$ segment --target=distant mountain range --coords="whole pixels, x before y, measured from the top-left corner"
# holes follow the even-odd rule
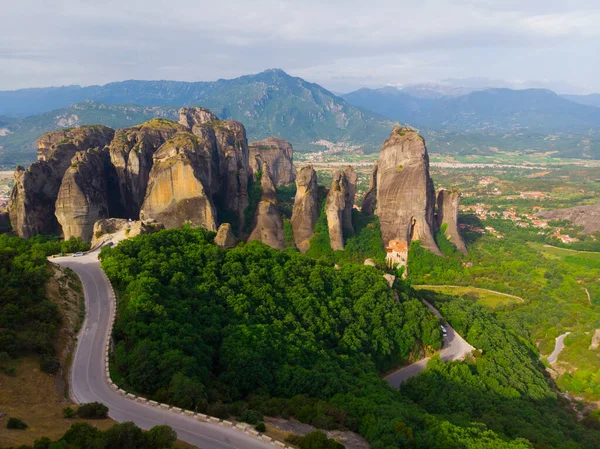
[[[210,109],[223,119],[233,119],[244,123],[250,140],[258,140],[271,136],[281,137],[291,142],[297,151],[312,151],[326,148],[313,142],[327,141],[367,152],[376,152],[396,122],[353,106],[320,86],[289,75],[280,70],[269,70],[258,74],[211,82],[141,81],[127,81],[98,86],[83,87],[75,86],[0,92],[0,116],[39,114],[25,118],[9,119],[5,129],[14,134],[0,137],[1,152],[0,163],[10,163],[19,152],[30,150],[35,139],[43,132],[59,127],[95,123],[116,127],[129,126],[137,121],[155,116],[174,117],[174,110],[182,106],[198,105]]]
[[[399,122],[417,127],[427,137],[431,153],[491,154],[498,149],[508,151],[552,152],[559,156],[600,159],[600,95],[559,95],[547,89],[512,90],[504,88],[480,89],[421,84],[399,88],[364,89],[338,96],[318,85],[273,68],[259,74],[212,82],[145,81],[126,81],[86,87],[73,86],[0,91],[0,164],[29,163],[35,156],[35,140],[48,130],[85,124],[102,124],[116,128],[130,126],[154,117],[176,118],[178,107],[196,105],[209,108],[222,118],[240,120],[246,127],[249,139],[258,140],[270,136],[278,136],[290,141],[297,151],[315,151],[330,147],[368,153],[377,151],[395,123]]]

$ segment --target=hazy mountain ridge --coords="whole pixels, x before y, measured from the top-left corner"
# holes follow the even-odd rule
[[[29,112],[60,103],[60,91],[65,94],[65,101],[84,100],[106,103],[105,110],[117,115],[120,119],[105,117],[95,113],[96,123],[117,128],[136,124],[134,120],[123,121],[128,116],[125,111],[117,113],[120,109],[133,107],[144,111],[137,124],[155,116],[170,118],[176,116],[176,107],[196,105],[208,108],[224,119],[235,119],[245,124],[250,140],[260,140],[270,136],[281,137],[291,142],[298,151],[316,150],[324,147],[311,143],[320,140],[356,146],[366,152],[375,152],[396,122],[353,106],[320,86],[289,75],[280,70],[269,70],[258,74],[244,76],[235,79],[193,83],[172,81],[126,81],[82,88],[77,86],[7,92],[0,92],[0,113],[26,113],[25,105]],[[54,116],[69,116],[75,107],[83,115],[82,109],[88,108],[101,112],[104,108],[96,103],[86,102],[86,106],[78,105],[19,120],[10,128],[15,134],[8,139],[0,137],[0,146],[4,146],[4,156],[0,156],[0,163],[14,162],[5,155],[32,147],[34,140],[44,132],[58,127],[91,124],[89,120],[80,119],[78,123],[56,122]],[[133,104],[141,106],[121,106],[125,104]],[[28,98],[22,101],[18,98]]]

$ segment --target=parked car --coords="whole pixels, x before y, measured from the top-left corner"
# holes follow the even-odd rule
[[[447,334],[447,329],[442,325],[440,325],[444,337],[447,336],[448,332]]]
[[[73,254],[73,257],[79,257],[84,255],[84,253],[82,252],[77,252]]]

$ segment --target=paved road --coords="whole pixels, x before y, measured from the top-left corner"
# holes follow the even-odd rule
[[[560,353],[564,348],[564,341],[565,337],[571,333],[567,332],[555,338],[555,347],[553,351],[547,360],[550,364],[556,362],[557,358]]]
[[[463,360],[465,356],[475,349],[458,334],[450,325],[446,324],[447,336],[444,337],[443,348],[439,356],[445,361]],[[402,383],[408,379],[417,375],[424,371],[431,357],[427,357],[394,372],[385,377],[385,380],[392,386],[397,388]],[[429,308],[436,317],[442,318],[438,310],[433,307],[430,303],[424,300],[425,305]]]
[[[104,351],[108,337],[108,327],[113,305],[109,298],[109,283],[97,260],[98,250],[80,257],[64,257],[51,260],[62,266],[71,268],[79,275],[84,288],[86,307],[86,319],[82,328],[72,366],[70,387],[73,398],[80,403],[97,401],[109,406],[109,416],[119,422],[132,421],[145,430],[157,425],[167,424],[176,430],[179,439],[203,449],[273,449],[272,445],[258,440],[239,431],[216,424],[201,422],[189,417],[135,402],[121,396],[109,387],[105,374]]]

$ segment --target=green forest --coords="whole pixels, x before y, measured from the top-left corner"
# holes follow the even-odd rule
[[[496,314],[470,302],[454,298],[434,298],[449,321],[479,350],[471,362],[442,364],[434,359],[425,373],[413,379],[399,391],[388,386],[379,375],[441,345],[439,324],[418,299],[419,294],[399,281],[397,302],[378,269],[345,262],[337,270],[329,257],[312,258],[295,252],[279,252],[254,241],[226,251],[211,243],[215,234],[202,229],[184,228],[140,236],[101,251],[102,265],[119,294],[118,318],[113,332],[117,345],[112,357],[112,378],[127,389],[164,402],[222,417],[242,415],[252,410],[267,416],[291,417],[324,429],[348,429],[361,433],[373,448],[485,448],[568,447],[594,448],[600,446],[600,433],[582,426],[562,404],[549,385],[530,340],[506,325]]]

